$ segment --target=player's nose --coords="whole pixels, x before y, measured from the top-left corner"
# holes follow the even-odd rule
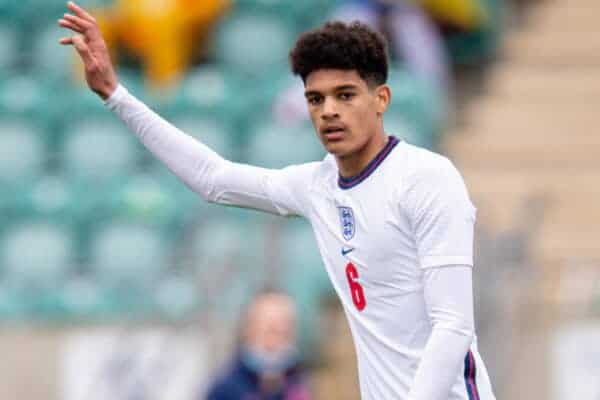
[[[331,100],[333,99],[325,98],[323,102],[323,105],[321,117],[324,120],[328,120],[339,117],[339,115],[336,104],[335,105],[335,101]]]

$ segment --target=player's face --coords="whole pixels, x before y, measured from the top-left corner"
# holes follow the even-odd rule
[[[322,69],[313,72],[306,78],[305,87],[305,96],[307,100],[310,116],[319,138],[326,150],[339,158],[351,156],[367,148],[377,134],[383,134],[382,116],[389,102],[389,88],[384,85],[374,88],[369,86],[355,70]]]

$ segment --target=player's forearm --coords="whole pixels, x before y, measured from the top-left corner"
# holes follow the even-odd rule
[[[210,180],[215,170],[219,168],[225,161],[216,153],[200,142],[182,132],[151,110],[144,104],[128,93],[124,87],[119,86],[106,102],[106,106],[114,112],[129,128],[139,139],[150,152],[165,165],[181,180],[193,190],[208,200],[212,185]]]
[[[409,400],[447,400],[452,387],[455,383],[465,359],[465,357],[473,340],[473,335],[463,334],[441,328],[434,328],[426,346],[409,395]]]
[[[224,159],[199,141],[179,130],[150,109],[143,103],[127,92],[124,87],[119,86],[106,102],[107,107],[117,115],[152,153],[189,187],[208,201],[224,204],[257,209],[273,213],[279,213],[266,194],[265,183],[270,171],[260,168],[234,163]]]
[[[447,400],[451,389],[461,371],[466,356],[473,341],[474,333],[472,294],[472,266],[448,266],[424,270],[424,288],[426,301],[429,315],[432,322],[432,331],[425,348],[409,396],[409,400]]]

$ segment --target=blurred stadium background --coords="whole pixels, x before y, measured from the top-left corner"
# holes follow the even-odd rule
[[[63,0],[0,0],[0,354],[0,397],[7,399],[198,399],[204,385],[229,356],[235,337],[240,309],[252,293],[265,284],[281,286],[294,295],[301,311],[301,345],[318,399],[358,399],[354,354],[345,319],[324,272],[308,225],[302,221],[280,219],[249,211],[206,205],[153,160],[94,95],[85,89],[73,50],[56,44],[63,34],[55,23],[65,10]],[[450,57],[452,89],[447,93],[413,73],[398,56],[392,71],[393,104],[385,119],[388,132],[450,156],[462,172],[479,211],[476,248],[476,292],[479,341],[499,399],[600,399],[600,244],[600,125],[596,119],[600,100],[600,4],[595,0],[424,0],[419,3],[440,32]],[[229,159],[271,167],[319,159],[324,155],[310,128],[282,98],[296,92],[285,58],[296,34],[321,24],[341,0],[201,0],[81,0],[99,19],[119,65],[119,75],[127,88],[185,131],[200,138]]]

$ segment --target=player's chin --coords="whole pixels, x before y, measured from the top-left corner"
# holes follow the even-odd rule
[[[344,137],[334,137],[323,135],[320,138],[321,142],[326,150],[330,153],[334,155],[340,155],[340,153],[344,153],[347,149],[349,144],[348,142],[348,138]]]
[[[338,156],[340,156],[344,154],[348,151],[348,143],[346,143],[342,140],[332,141],[324,139],[321,140],[321,141],[324,147],[328,153]]]

